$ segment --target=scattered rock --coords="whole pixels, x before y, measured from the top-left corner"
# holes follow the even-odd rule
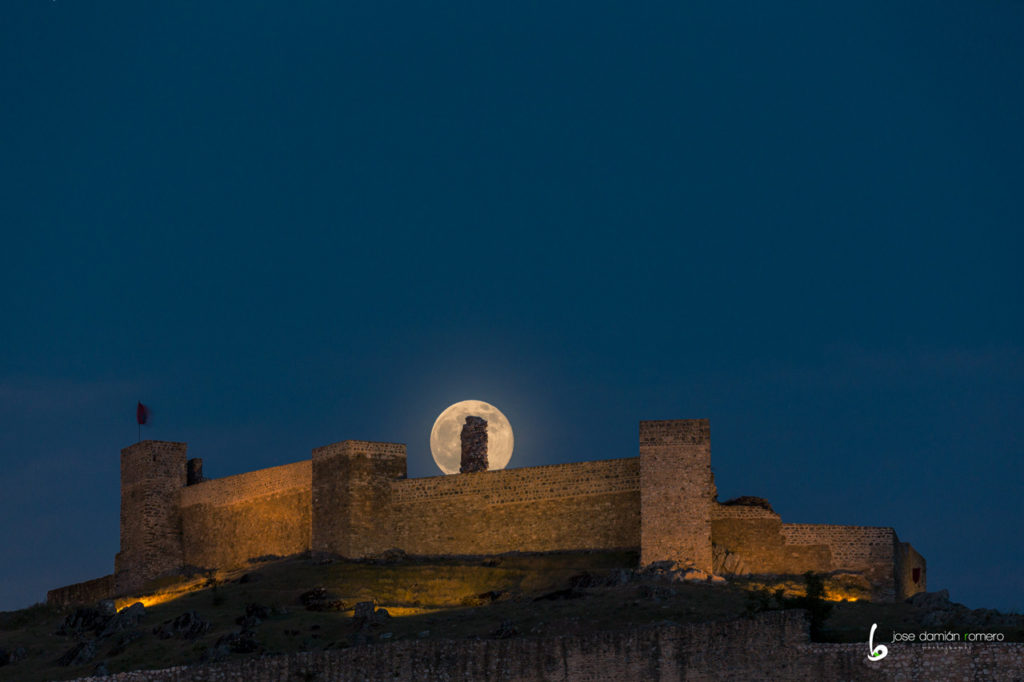
[[[313,611],[344,611],[350,607],[339,599],[337,595],[329,592],[324,587],[319,587],[301,594],[299,598],[300,603],[308,610]]]
[[[572,599],[585,596],[583,592],[570,587],[562,590],[559,590],[548,593],[535,598],[534,601]]]
[[[117,614],[116,603],[111,599],[105,599],[107,600],[102,600],[97,603],[97,609],[102,615],[109,616],[113,616]]]
[[[90,607],[80,607],[68,616],[57,632],[58,635],[70,636],[79,635],[88,632],[98,633],[103,631],[111,617],[103,614],[99,609]]]
[[[494,602],[500,599],[504,593],[503,591],[491,591],[475,595],[468,596],[462,599],[461,603],[466,606],[483,606]]]
[[[165,623],[153,629],[153,633],[162,639],[169,639],[175,637],[185,639],[194,639],[206,633],[210,628],[210,623],[206,621],[195,611],[188,611]]]
[[[269,607],[257,603],[253,603],[246,606],[246,615],[256,617],[262,620],[266,620],[270,618],[273,610]]]
[[[203,652],[200,658],[200,661],[205,663],[222,661],[230,655],[230,648],[225,644],[219,644],[207,648]]]
[[[68,666],[81,665],[90,662],[96,656],[96,644],[94,640],[77,643],[57,660],[57,664],[64,666]]]
[[[684,571],[674,573],[672,577],[674,581],[697,582],[704,582],[710,579],[710,575],[702,570],[691,568]]]
[[[430,630],[423,630],[418,633],[418,637],[421,638],[428,638],[430,635]]]
[[[394,634],[390,632],[380,633],[379,639],[384,640],[390,639],[393,635]]]
[[[371,563],[380,564],[391,564],[405,562],[408,558],[407,553],[403,550],[396,548],[391,548],[373,556],[370,559]]]
[[[251,631],[242,631],[238,632],[229,633],[219,638],[214,648],[225,647],[231,652],[236,653],[252,653],[257,651],[261,648],[255,637],[255,633]]]
[[[491,633],[491,637],[499,639],[504,639],[514,637],[520,634],[518,630],[510,620],[506,620],[501,623],[498,629]]]
[[[920,592],[910,597],[906,602],[925,610],[944,609],[948,609],[950,604],[949,595],[948,590],[944,589],[936,592]]]
[[[93,671],[93,676],[106,676],[110,675],[109,671],[106,666],[104,662],[99,662],[95,667]]]
[[[571,587],[581,589],[600,587],[607,584],[607,577],[586,572],[570,577],[569,582]]]
[[[370,601],[356,603],[354,611],[353,622],[360,630],[365,629],[371,626],[377,626],[385,624],[390,621],[390,614],[384,608],[375,609],[374,602]]]
[[[945,627],[953,618],[953,614],[951,611],[939,610],[934,610],[923,615],[920,620],[921,625],[925,627]]]
[[[103,638],[135,628],[141,619],[145,614],[145,607],[141,602],[137,602],[123,609],[108,620],[104,628],[100,634]]]
[[[742,496],[720,503],[724,506],[748,506],[759,507],[774,512],[768,500],[759,497],[749,496]]]
[[[653,562],[641,568],[641,573],[655,575],[667,573],[680,570],[681,565],[674,561],[670,560],[663,560],[659,561]]]
[[[245,615],[237,618],[235,622],[242,626],[243,631],[256,629],[263,621],[270,618],[271,612],[270,608],[256,603],[247,605]]]
[[[639,596],[643,598],[652,599],[656,602],[660,602],[669,599],[675,595],[675,591],[669,588],[658,585],[640,585],[638,592]]]
[[[123,633],[117,638],[109,653],[110,656],[117,656],[124,652],[131,643],[143,637],[144,633],[139,630],[132,630]]]

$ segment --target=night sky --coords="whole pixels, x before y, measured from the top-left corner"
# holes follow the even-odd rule
[[[741,495],[767,497],[785,521],[891,526],[927,558],[929,585],[970,606],[1024,610],[1024,267],[1024,3],[1018,2],[506,2],[97,2],[25,0],[0,7],[0,610],[43,601],[47,589],[111,573],[119,539],[119,449],[136,441],[136,400],[154,409],[143,438],[185,441],[213,478],[309,458],[312,448],[348,438],[408,443],[410,476],[436,475],[427,440],[434,418],[453,401],[481,398],[501,408],[516,431],[513,467],[636,455],[639,419],[711,418],[713,466],[721,500]]]

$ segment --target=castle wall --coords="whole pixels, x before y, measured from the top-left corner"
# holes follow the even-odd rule
[[[927,568],[925,560],[909,543],[897,542],[895,568],[897,598],[902,601],[919,592],[927,591]]]
[[[893,529],[885,527],[830,525],[824,524],[787,524],[782,524],[782,533],[787,545],[824,545],[828,547],[832,558],[832,570],[853,570],[863,572],[878,589],[878,598],[885,601],[893,601],[896,597],[896,586],[894,572],[895,555],[897,539]]]
[[[389,543],[412,554],[484,554],[514,551],[537,551],[636,548],[640,546],[639,489],[639,461],[633,458],[479,472],[447,476],[392,481],[390,489]]]
[[[639,431],[641,510],[641,565],[656,561],[669,560],[691,565],[706,572],[712,572],[711,521],[710,514],[712,491],[710,464],[710,422],[704,418],[695,420],[641,421]]]
[[[908,545],[899,542],[891,528],[782,523],[777,514],[759,506],[718,504],[712,500],[714,487],[710,469],[710,437],[708,420],[641,421],[639,457],[412,479],[406,479],[405,445],[349,440],[315,449],[310,460],[186,486],[186,444],[145,440],[122,451],[121,551],[115,559],[115,593],[139,590],[147,580],[184,567],[231,568],[263,555],[285,556],[307,551],[359,559],[394,548],[421,555],[640,548],[642,565],[668,559],[710,572],[792,574],[846,570],[861,572],[877,589],[876,598],[889,600],[924,589],[924,559]]]
[[[180,489],[180,499],[183,541],[183,558],[186,565],[204,568],[226,568],[244,565],[248,559],[268,555],[286,556],[309,550],[311,546],[312,508],[312,461],[306,460],[294,463],[203,482]]]
[[[312,521],[312,552],[324,554],[335,554],[351,558],[365,557],[393,547],[388,523],[391,486],[392,480],[406,477],[406,454],[404,445],[348,440],[314,449],[312,460]]]
[[[54,589],[47,592],[46,604],[53,606],[67,606],[94,603],[113,596],[115,587],[114,576],[112,574],[103,577]]]
[[[121,511],[120,522],[121,550],[115,558],[115,586],[118,593],[139,589],[146,581],[161,574],[178,570],[182,563],[181,519],[177,502],[178,490],[184,487],[186,482],[186,443],[145,440],[121,450]]]
[[[798,574],[808,571],[825,572],[832,570],[832,556],[829,547],[825,543],[788,544],[782,532],[783,525],[778,514],[760,507],[712,505],[711,538],[713,543],[739,556],[742,560],[744,569],[739,573]]]

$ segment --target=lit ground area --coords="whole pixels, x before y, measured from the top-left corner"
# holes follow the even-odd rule
[[[119,610],[139,600],[147,607],[139,619],[111,624],[109,615],[92,621],[89,614],[42,606],[0,614],[0,649],[9,654],[19,650],[18,660],[0,667],[0,680],[50,680],[91,675],[100,664],[111,672],[315,649],[386,644],[403,639],[443,639],[553,636],[654,625],[662,622],[684,623],[741,618],[762,610],[808,606],[797,597],[799,579],[780,582],[786,592],[749,591],[735,585],[675,582],[665,576],[636,574],[636,553],[601,553],[517,554],[485,559],[412,559],[397,557],[390,561],[318,563],[300,558],[264,562],[239,571],[165,580],[148,593],[116,602]],[[826,641],[863,641],[873,621],[881,624],[876,639],[882,641],[892,629],[919,629],[923,610],[909,604],[874,604],[863,602],[826,602],[823,624],[814,635]],[[369,601],[389,613],[357,613],[356,604]],[[1009,641],[1021,641],[1024,630],[1003,627]]]

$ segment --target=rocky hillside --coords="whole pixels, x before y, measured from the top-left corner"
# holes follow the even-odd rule
[[[829,578],[766,577],[728,584],[665,565],[635,572],[635,553],[516,554],[487,558],[411,559],[395,553],[372,561],[315,562],[307,558],[271,559],[244,570],[170,578],[135,597],[64,610],[41,606],[0,614],[0,680],[45,680],[273,654],[429,639],[535,638],[642,627],[656,623],[688,623],[745,618],[762,611],[801,608],[808,610],[814,636],[822,641],[863,641],[873,621],[880,626],[875,640],[888,641],[892,631],[948,628],[1005,632],[1007,641],[1024,641],[1024,619],[987,610],[972,610],[949,601],[945,593],[920,594],[909,604],[827,601]]]

